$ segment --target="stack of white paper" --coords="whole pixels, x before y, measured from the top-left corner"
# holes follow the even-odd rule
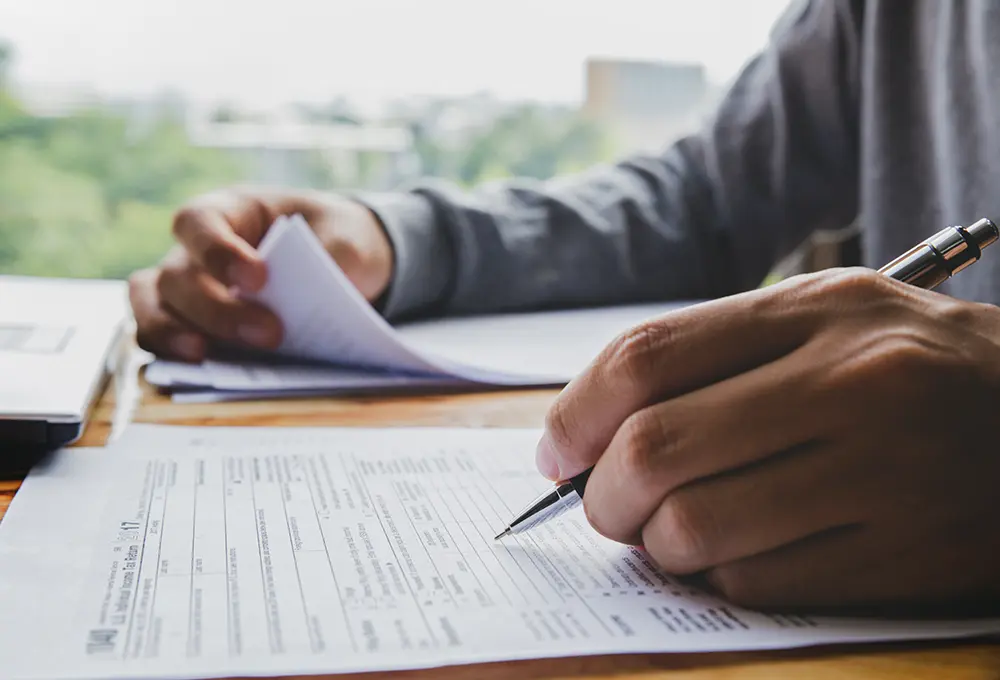
[[[304,220],[298,216],[278,219],[258,248],[269,269],[268,284],[253,298],[273,309],[283,323],[286,335],[278,353],[282,359],[214,360],[195,366],[157,360],[146,370],[148,382],[174,392],[176,400],[202,401],[293,394],[490,386],[560,385],[570,381],[615,335],[637,323],[680,306],[676,303],[464,318],[410,324],[395,329],[373,310],[334,263]]]
[[[745,611],[657,570],[643,551],[612,543],[592,531],[579,508],[534,530],[497,542],[492,537],[516,510],[548,484],[535,472],[532,453],[538,432],[512,430],[355,430],[136,426],[109,450],[68,450],[32,472],[0,527],[0,657],[7,680],[111,678],[234,677],[384,670],[539,657],[617,653],[771,649],[848,642],[973,636],[1000,631],[1000,620],[924,621],[818,618]]]

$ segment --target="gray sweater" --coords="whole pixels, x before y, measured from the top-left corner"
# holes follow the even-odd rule
[[[398,193],[359,196],[381,219],[396,249],[396,270],[382,310],[392,318],[721,296],[756,287],[779,259],[800,245],[814,230],[860,224],[865,263],[876,268],[946,225],[969,223],[982,216],[1000,219],[1000,2],[989,0],[815,0],[795,2],[774,28],[768,47],[747,64],[701,132],[674,143],[659,155],[633,158],[579,175],[546,182],[516,181],[484,186],[470,193],[431,180]],[[988,251],[984,259],[938,289],[956,297],[1000,304],[1000,252]]]

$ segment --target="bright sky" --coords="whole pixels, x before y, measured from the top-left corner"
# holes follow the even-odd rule
[[[766,39],[767,31],[789,0],[439,0],[0,0],[0,37],[12,41],[17,51],[16,77],[23,83],[85,84],[108,94],[151,94],[171,87],[201,101],[231,101],[259,107],[292,101],[328,101],[337,94],[380,97],[413,94],[460,95],[487,89],[504,98],[575,101],[582,97],[584,59],[589,55],[702,62],[714,80],[727,81]]]

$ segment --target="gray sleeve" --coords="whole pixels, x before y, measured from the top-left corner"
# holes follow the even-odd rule
[[[390,319],[424,316],[721,296],[758,286],[776,261],[802,243],[813,230],[849,225],[857,211],[859,31],[862,1],[809,0],[794,3],[774,28],[768,46],[745,67],[700,133],[680,140],[657,156],[637,157],[576,176],[544,182],[518,181],[490,184],[466,193],[446,183],[427,181],[400,193],[358,195],[381,220],[395,248],[396,270],[381,311]]]

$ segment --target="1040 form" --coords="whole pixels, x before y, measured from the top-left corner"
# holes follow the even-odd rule
[[[592,531],[579,508],[526,534],[495,543],[492,535],[516,508],[549,484],[535,472],[532,453],[538,432],[510,430],[364,430],[134,427],[110,449],[66,451],[32,472],[0,527],[0,653],[8,679],[163,678],[322,673],[397,669],[535,657],[607,653],[765,649],[841,642],[976,635],[1000,630],[1000,620],[910,622],[765,615],[739,609],[659,572],[641,550],[612,543]]]

